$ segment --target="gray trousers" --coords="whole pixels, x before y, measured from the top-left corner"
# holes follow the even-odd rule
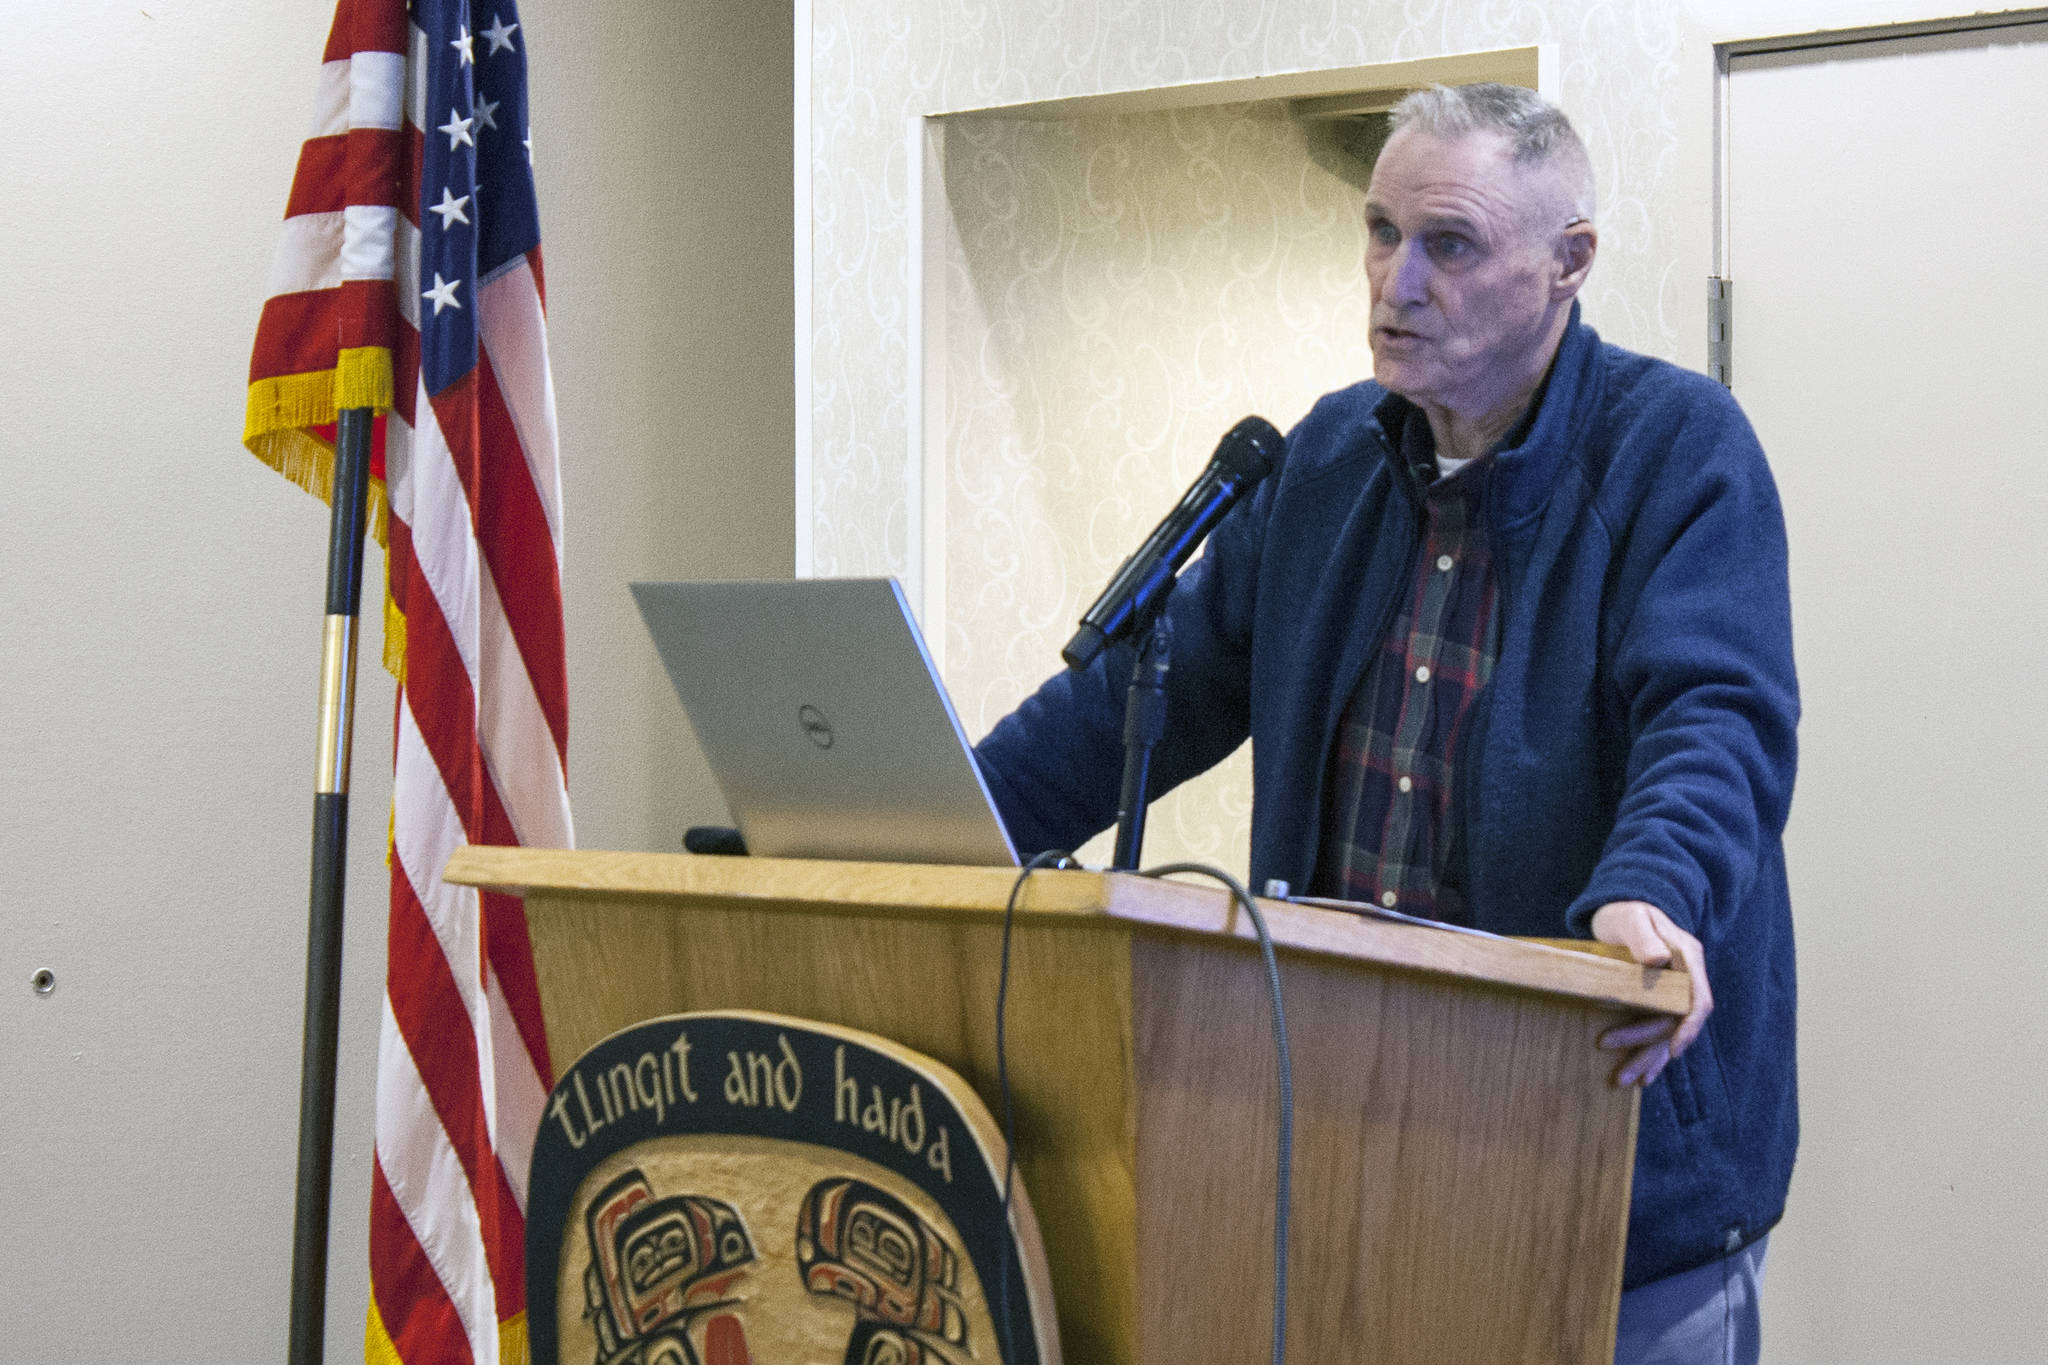
[[[1758,1296],[1769,1236],[1719,1261],[1650,1283],[1621,1295],[1615,1365],[1756,1365],[1760,1352],[1760,1322]]]

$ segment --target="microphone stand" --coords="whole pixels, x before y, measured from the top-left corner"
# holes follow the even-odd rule
[[[1125,759],[1119,808],[1118,833],[1110,869],[1132,871],[1137,869],[1147,813],[1147,791],[1152,751],[1164,733],[1167,715],[1166,683],[1170,665],[1171,628],[1163,610],[1173,582],[1170,578],[1159,596],[1136,657],[1127,694],[1124,734]]]

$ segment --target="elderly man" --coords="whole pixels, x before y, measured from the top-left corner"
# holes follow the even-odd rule
[[[1766,1235],[1782,1214],[1795,1146],[1792,937],[1781,838],[1792,787],[1797,712],[1782,517],[1763,454],[1729,394],[1700,376],[1605,344],[1580,320],[1576,298],[1596,255],[1590,162],[1565,117],[1531,92],[1495,85],[1420,92],[1401,103],[1366,197],[1374,379],[1324,397],[1289,436],[1283,466],[1226,519],[1174,595],[1169,731],[1154,757],[1155,791],[1169,788],[1253,740],[1252,876],[1510,934],[1595,936],[1650,964],[1683,963],[1696,1001],[1686,1019],[1621,1026],[1601,1041],[1618,1052],[1617,1083],[1644,1085],[1617,1361],[1755,1360],[1756,1294]],[[1020,849],[1072,848],[1115,819],[1127,650],[1047,682],[979,746],[992,791]]]

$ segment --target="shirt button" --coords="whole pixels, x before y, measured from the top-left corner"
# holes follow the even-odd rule
[[[1397,894],[1393,891],[1389,890],[1382,893],[1380,899],[1383,907],[1391,909],[1397,904]]]
[[[1438,556],[1436,563],[1437,570],[1448,572],[1454,567],[1454,558],[1448,554]]]
[[[1414,677],[1418,683],[1427,683],[1431,675],[1431,671],[1427,665],[1423,665],[1418,667],[1415,671]]]
[[[1413,785],[1411,777],[1403,775],[1398,781],[1398,788],[1401,792],[1406,793],[1411,791]]]

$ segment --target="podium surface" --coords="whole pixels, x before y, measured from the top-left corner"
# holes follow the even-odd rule
[[[1594,1047],[1598,1033],[1624,1017],[1684,1013],[1691,993],[1684,973],[1642,968],[1585,945],[1493,938],[1262,901],[1280,958],[1296,1096],[1288,1352],[1290,1362],[1603,1362],[1612,1359],[1638,1096],[1610,1083],[1619,1058]],[[1123,874],[1035,872],[1018,895],[1005,1034],[1021,1173],[1035,1206],[1052,1273],[1065,1359],[1077,1362],[1245,1362],[1269,1355],[1277,1078],[1265,977],[1252,928],[1222,889]],[[1000,1115],[994,1027],[1002,919],[1013,870],[473,847],[450,860],[447,880],[524,896],[551,1055],[558,1070],[608,1034],[652,1016],[703,1009],[761,1009],[864,1029],[931,1056],[960,1072]]]

